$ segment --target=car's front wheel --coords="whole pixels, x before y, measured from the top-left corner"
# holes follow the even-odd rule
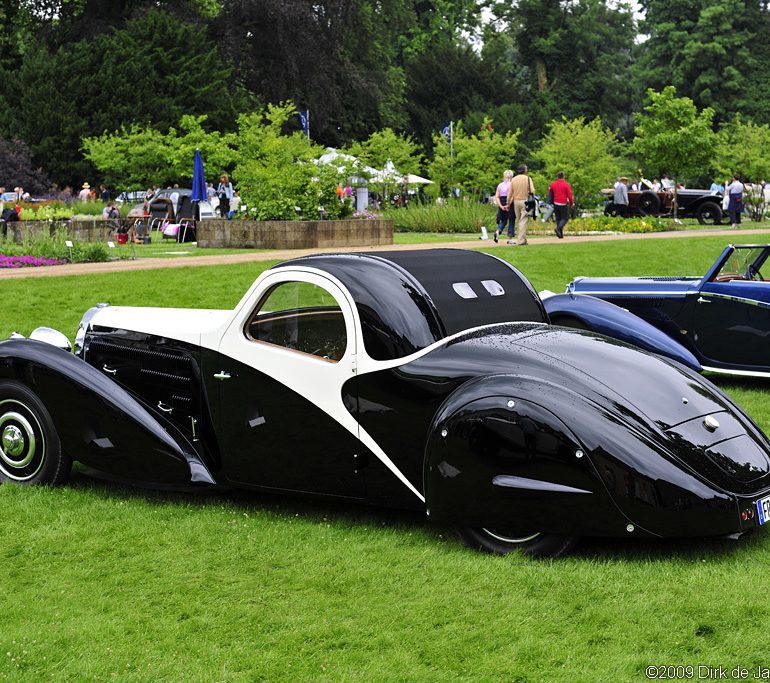
[[[513,533],[504,529],[490,528],[460,527],[458,531],[465,544],[474,549],[480,550],[494,554],[503,555],[516,551],[528,556],[542,558],[555,558],[571,549],[577,541],[577,537],[542,533],[534,531],[528,534]]]
[[[708,201],[701,204],[698,208],[696,214],[696,218],[700,224],[711,224],[716,225],[720,224],[723,216],[721,206],[714,202]]]
[[[41,484],[60,485],[67,481],[71,468],[71,460],[62,453],[60,441],[50,414],[38,396],[24,385],[11,381],[0,382],[0,482],[11,482],[23,484]]]

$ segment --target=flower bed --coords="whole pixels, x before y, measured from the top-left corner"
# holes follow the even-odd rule
[[[569,221],[566,227],[566,233],[607,232],[630,233],[643,233],[660,232],[675,229],[675,225],[671,221],[653,217],[628,218],[604,216],[595,216],[597,217],[576,218]]]
[[[0,268],[10,268],[33,267],[62,265],[68,261],[65,260],[36,257],[27,255],[19,256],[11,256],[0,254]]]
[[[8,227],[9,233],[5,241],[0,236],[0,257],[6,262],[1,267],[14,267],[56,265],[67,262],[100,262],[107,261],[110,256],[107,245],[101,242],[85,242],[78,239],[70,232],[62,230],[57,230],[52,234],[34,235],[27,233],[18,241],[14,240],[16,227],[24,224],[20,223],[11,223]],[[71,247],[67,245],[67,241],[73,242]],[[14,236],[10,235],[13,228]]]

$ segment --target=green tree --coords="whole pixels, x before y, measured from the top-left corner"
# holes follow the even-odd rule
[[[744,122],[739,118],[722,126],[717,136],[714,166],[720,178],[725,179],[736,173],[745,181],[756,183],[770,179],[770,125],[766,124],[758,125],[750,121]]]
[[[340,217],[349,206],[341,204],[336,193],[337,183],[345,182],[350,173],[348,169],[339,170],[333,165],[316,165],[313,161],[323,153],[323,148],[309,140],[300,132],[284,133],[287,123],[296,117],[296,107],[290,103],[269,106],[262,110],[240,116],[234,154],[236,164],[232,176],[239,186],[241,196],[249,211],[249,216],[261,220],[293,219],[299,216],[317,220],[321,208],[329,219]]]
[[[469,44],[448,34],[438,36],[431,41],[429,48],[410,56],[406,63],[408,112],[411,130],[415,131],[418,142],[428,147],[435,133],[448,121],[462,119],[471,111],[485,111],[495,99],[496,88],[493,76],[487,71],[481,58]]]
[[[192,177],[194,151],[200,148],[204,164],[215,174],[228,169],[233,162],[234,135],[204,131],[205,116],[184,115],[179,124],[179,131],[172,127],[166,134],[152,127],[134,124],[117,131],[83,139],[84,155],[98,170],[106,182],[116,187],[137,188],[149,184],[163,185],[175,182],[190,181]]]
[[[209,124],[219,130],[233,129],[238,110],[246,107],[246,99],[234,83],[230,66],[219,54],[215,45],[195,26],[164,12],[153,10],[128,22],[124,29],[99,35],[93,39],[75,42],[51,52],[42,47],[31,47],[25,52],[19,78],[24,87],[19,89],[13,134],[27,140],[38,163],[43,164],[51,178],[58,183],[80,183],[89,178],[93,181],[94,167],[80,154],[81,138],[97,136],[134,123],[164,131],[177,123],[184,114],[207,115]]]
[[[502,176],[503,171],[511,167],[516,154],[519,131],[498,133],[493,130],[491,121],[487,118],[477,134],[467,135],[464,130],[462,122],[455,123],[452,143],[443,135],[437,133],[434,137],[434,157],[428,168],[430,178],[435,182],[439,183],[441,191],[448,192],[457,187],[471,194],[481,195],[486,192],[492,193]]]
[[[621,158],[622,146],[615,133],[604,127],[599,117],[587,122],[582,117],[574,120],[563,119],[551,123],[539,147],[533,157],[541,163],[543,172],[547,178],[554,179],[558,171],[563,171],[572,188],[577,206],[595,205],[598,192],[620,173],[623,163]]]
[[[556,116],[593,118],[600,115],[614,127],[628,128],[630,124],[631,66],[631,52],[636,34],[633,11],[628,3],[605,0],[520,0],[516,3],[496,3],[496,12],[508,25],[515,39],[517,60],[527,68],[527,89],[517,91],[518,97],[528,97],[536,107],[546,111],[546,120]]]
[[[711,167],[716,144],[716,136],[712,128],[714,112],[710,107],[699,112],[691,99],[686,97],[676,97],[676,88],[668,86],[660,92],[648,90],[649,104],[637,118],[636,137],[632,144],[632,150],[638,157],[648,175],[659,175],[667,172],[675,181],[698,177]]]
[[[767,120],[770,115],[770,104],[765,96],[770,86],[770,55],[764,47],[770,26],[770,15],[763,0],[642,0],[645,16],[640,30],[650,37],[638,46],[638,60],[635,66],[636,79],[643,88],[659,89],[669,84],[674,85],[682,95],[690,97],[698,107],[712,107],[717,120],[725,120],[738,111]]]
[[[388,161],[392,161],[398,171],[405,174],[410,173],[419,174],[423,161],[423,156],[418,146],[409,135],[395,133],[391,128],[387,128],[372,133],[369,138],[361,142],[354,142],[349,148],[349,153],[358,158],[361,163],[376,169],[383,169]]]

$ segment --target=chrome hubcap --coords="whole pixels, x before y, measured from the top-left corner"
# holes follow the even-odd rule
[[[19,428],[14,425],[6,427],[2,435],[2,450],[8,457],[15,458],[19,456],[23,452],[25,443],[23,434]]]
[[[23,404],[13,399],[0,401],[0,472],[10,479],[17,481],[25,481],[30,479],[38,473],[45,458],[45,446],[42,436],[42,429],[34,413]]]

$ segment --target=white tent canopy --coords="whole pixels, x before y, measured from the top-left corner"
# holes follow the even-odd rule
[[[403,174],[398,171],[392,161],[389,159],[384,168],[373,175],[371,179],[373,182],[386,183],[403,183],[405,179],[407,184],[432,184],[433,181],[414,174]]]
[[[327,147],[326,152],[314,162],[317,164],[334,165],[340,173],[344,170],[344,164],[351,163],[356,170],[359,170],[371,176],[379,172],[375,169],[367,166],[361,166],[359,160],[354,156],[340,152],[334,148]]]
[[[392,161],[388,160],[384,168],[380,170],[367,166],[361,166],[357,158],[329,147],[325,153],[316,160],[316,164],[328,164],[336,166],[341,173],[345,167],[339,164],[352,163],[355,169],[365,172],[369,177],[369,182],[391,184],[400,184],[406,180],[407,184],[432,184],[433,181],[414,174],[403,174],[398,171]]]
[[[407,174],[405,177],[408,184],[433,184],[433,181],[413,174]]]

